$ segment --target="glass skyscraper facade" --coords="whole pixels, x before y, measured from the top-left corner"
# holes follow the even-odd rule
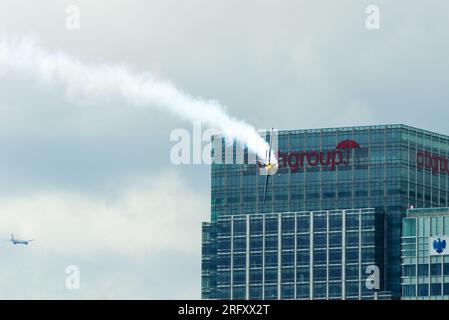
[[[382,213],[383,220],[382,235],[383,248],[381,263],[381,291],[392,291],[393,297],[399,297],[401,293],[401,236],[402,218],[410,206],[426,208],[448,206],[448,177],[449,137],[404,125],[375,126],[281,131],[277,132],[279,167],[277,174],[271,177],[265,203],[263,197],[265,176],[259,175],[257,167],[254,163],[236,164],[213,163],[211,170],[211,221],[203,224],[202,273],[202,297],[207,299],[226,298],[251,298],[251,292],[243,296],[240,289],[233,296],[221,293],[218,288],[226,287],[228,279],[220,274],[218,267],[222,262],[218,253],[221,239],[232,235],[224,235],[219,222],[228,219],[249,216],[294,214],[348,209],[369,208]],[[244,272],[239,279],[251,286],[250,273]],[[235,155],[242,151],[246,160],[247,152],[234,146]],[[275,297],[283,298],[281,286]],[[283,260],[277,259],[278,267],[282,268]],[[223,143],[218,136],[213,144]],[[229,257],[229,268],[235,257]],[[264,293],[264,299],[274,295]],[[277,278],[276,286],[283,283]],[[282,238],[282,233],[278,233],[278,238]],[[232,286],[240,286],[236,281]],[[233,293],[234,287],[228,289]]]
[[[381,266],[383,257],[382,232],[383,214],[372,209],[349,209],[324,211],[275,213],[220,216],[216,223],[217,273],[217,299],[349,299],[374,298],[374,291],[366,286],[366,270],[371,266]]]
[[[426,299],[449,299],[449,208],[433,208],[429,209],[413,209],[408,211],[407,216],[403,221],[402,254],[402,299]]]

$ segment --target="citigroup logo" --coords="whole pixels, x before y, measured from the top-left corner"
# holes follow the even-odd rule
[[[279,162],[279,167],[289,167],[292,172],[295,172],[304,167],[330,167],[331,170],[335,170],[336,167],[340,165],[348,165],[350,161],[353,149],[360,149],[360,145],[354,140],[344,140],[337,144],[334,150],[320,151],[313,150],[296,152],[298,151],[284,152],[278,151],[278,159],[282,159]]]

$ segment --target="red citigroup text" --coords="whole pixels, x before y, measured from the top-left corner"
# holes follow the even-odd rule
[[[419,168],[423,168],[430,169],[434,175],[441,173],[449,173],[449,167],[448,163],[449,161],[447,158],[441,157],[442,156],[432,154],[426,151],[418,151],[417,154],[416,159],[416,163]]]
[[[344,165],[348,164],[350,159],[351,153],[351,149],[346,150],[342,150],[336,149],[337,150],[321,151],[296,151],[286,152],[278,151],[277,156],[279,160],[279,168],[286,167],[288,166],[292,172],[296,172],[297,170],[306,166],[313,167],[319,166],[326,167],[330,167],[331,170],[335,170],[337,166],[342,164]]]

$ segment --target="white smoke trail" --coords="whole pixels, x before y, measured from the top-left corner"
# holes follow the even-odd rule
[[[90,99],[113,96],[123,98],[126,103],[138,106],[154,106],[171,111],[175,115],[183,119],[193,121],[199,121],[220,130],[224,136],[247,146],[249,151],[257,154],[259,158],[265,159],[269,145],[257,132],[253,127],[243,121],[231,117],[225,112],[224,107],[216,101],[194,97],[182,91],[169,82],[156,80],[150,73],[136,74],[132,73],[122,66],[96,65],[87,65],[61,52],[52,52],[43,48],[33,37],[24,37],[16,39],[1,37],[0,42],[0,75],[10,72],[21,72],[53,85],[62,84],[65,88],[68,94]]]

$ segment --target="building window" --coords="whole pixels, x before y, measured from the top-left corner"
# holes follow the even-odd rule
[[[294,235],[283,235],[282,237],[282,241],[281,245],[282,249],[294,249],[295,245],[295,240]]]
[[[358,293],[359,286],[357,281],[347,281],[346,284],[346,296],[350,297],[351,296],[358,296],[359,292]]]
[[[418,276],[427,276],[429,275],[428,264],[418,264]]]
[[[326,298],[326,283],[320,283],[318,284],[314,284],[313,291],[313,296],[315,299]]]
[[[444,283],[443,286],[443,294],[445,295],[449,295],[449,283]]]
[[[327,251],[325,250],[314,250],[314,254],[313,258],[314,264],[326,264],[327,254],[326,256]]]
[[[282,288],[281,295],[281,299],[294,299],[294,285],[283,285]]]
[[[346,279],[350,280],[354,280],[359,278],[359,270],[358,265],[347,265],[345,268],[346,275]]]
[[[261,235],[263,231],[263,223],[262,219],[251,219],[250,222],[250,233],[251,235],[255,235],[256,234]]]
[[[307,265],[307,267],[310,263],[310,252],[308,251],[298,251],[297,254],[297,265]]]
[[[219,299],[223,299],[228,300],[231,298],[231,294],[230,287],[220,287],[217,289],[218,293],[217,294]]]
[[[246,280],[246,274],[245,270],[238,270],[233,272],[233,284],[236,285],[241,284],[245,284]]]
[[[250,256],[250,268],[258,268],[262,267],[262,254],[260,253],[251,253]]]
[[[301,216],[297,218],[297,231],[300,232],[309,232],[310,225],[309,224],[309,217],[307,216]]]
[[[430,272],[431,276],[440,276],[441,274],[441,269],[442,265],[439,263],[434,263],[430,265]]]
[[[402,275],[407,277],[408,276],[416,276],[416,266],[414,265],[404,265]]]
[[[351,249],[346,249],[346,262],[350,263],[353,262],[358,262],[359,256],[359,252],[358,248],[349,248]]]
[[[295,262],[294,259],[294,252],[283,252],[282,255],[282,266],[293,266]]]
[[[217,222],[217,233],[220,235],[229,235],[231,231],[231,227],[230,222],[229,220],[225,221],[221,221]]]
[[[250,286],[249,294],[250,296],[249,298],[253,300],[261,300],[262,298],[262,286]]]
[[[314,281],[326,281],[326,267],[324,266],[315,266],[313,269],[313,275]]]
[[[359,242],[359,233],[357,232],[349,232],[347,233],[346,234],[346,246],[358,246]]]
[[[230,275],[231,275],[230,271],[218,271],[217,278],[218,276],[218,283],[222,285],[230,284]]]
[[[342,274],[342,269],[341,265],[337,265],[335,266],[329,266],[329,280],[341,280]]]
[[[274,235],[270,236],[266,236],[265,239],[265,250],[276,250],[278,247],[278,237],[277,235]]]
[[[245,237],[241,237],[239,238],[234,238],[233,248],[234,252],[238,251],[243,252],[241,251],[245,252],[246,250],[246,239]]]
[[[230,268],[231,263],[231,259],[229,254],[225,254],[227,255],[218,255],[217,262],[217,268],[220,269],[226,269]]]
[[[310,296],[310,291],[309,293],[310,287],[309,289],[309,284],[305,283],[306,284],[298,284],[297,287],[297,298],[300,299],[308,299]]]
[[[260,284],[262,281],[262,271],[260,270],[251,270],[249,273],[250,280],[250,284]]]
[[[314,218],[314,222],[313,229],[314,227],[314,232],[321,231],[326,231],[327,227],[327,219],[326,215],[315,215]]]
[[[410,297],[416,296],[415,295],[416,285],[412,284],[408,285],[404,285],[403,288],[403,296]]]
[[[278,272],[277,268],[268,268],[270,269],[265,269],[265,283],[277,283],[278,277]]]
[[[233,299],[239,299],[241,300],[246,298],[246,292],[245,287],[234,287],[233,290]]]
[[[375,258],[375,252],[374,247],[371,247],[367,248],[363,248],[361,252],[362,256],[362,263],[367,263],[374,262]]]
[[[278,219],[276,218],[266,218],[265,225],[265,231],[267,234],[270,233],[278,233]]]
[[[329,285],[329,297],[332,298],[337,298],[341,297],[341,295],[342,287],[340,282],[330,282]]]
[[[234,259],[233,264],[234,268],[245,268],[246,264],[246,255],[244,254],[234,254]]]
[[[275,285],[266,285],[265,288],[265,299],[271,300],[276,299],[278,298],[277,291],[277,286]]]
[[[217,247],[218,251],[225,252],[230,252],[231,244],[230,238],[226,238],[228,239],[222,239],[218,240],[218,245]]]
[[[362,246],[370,246],[375,244],[375,236],[374,231],[366,231],[362,233],[362,237],[361,242],[362,242]]]
[[[298,235],[297,238],[297,245],[298,249],[309,249],[310,247],[310,237],[307,233],[306,235]]]
[[[246,233],[246,220],[234,220],[233,231],[235,236],[236,235],[245,235]]]
[[[342,250],[340,249],[332,249],[330,250],[329,251],[329,262],[330,264],[334,264],[341,263],[342,261]]]
[[[357,214],[347,214],[346,217],[346,229],[349,230],[355,230],[359,229],[359,215]]]
[[[281,273],[282,283],[294,282],[294,268],[283,268]]]
[[[305,267],[301,267],[297,268],[297,282],[305,282],[309,281],[309,266]]]
[[[432,283],[434,284],[430,284],[430,295],[433,296],[440,296],[442,292],[441,285],[441,283]]]
[[[265,266],[268,267],[276,267],[278,264],[278,253],[276,252],[270,252],[265,254]]]
[[[314,248],[326,248],[327,242],[327,234],[325,233],[315,233],[314,236],[314,242],[313,244]]]
[[[342,216],[340,215],[335,215],[335,214],[329,216],[329,227],[330,231],[338,231],[342,229]]]
[[[449,275],[449,263],[444,263],[443,266],[443,273],[445,276]]]
[[[418,287],[418,296],[428,296],[429,294],[428,284],[419,284]]]
[[[290,217],[282,217],[282,223],[281,227],[282,229],[282,233],[293,233],[295,228],[295,222],[294,218]]]
[[[374,215],[368,214],[362,214],[361,218],[362,220],[362,229],[369,229],[374,227],[375,223],[375,219]]]
[[[251,237],[250,240],[250,250],[253,251],[261,251],[263,247],[263,238],[261,237]]]
[[[334,233],[330,233],[329,236],[329,247],[341,247],[342,243],[342,234],[341,232],[338,232]]]

